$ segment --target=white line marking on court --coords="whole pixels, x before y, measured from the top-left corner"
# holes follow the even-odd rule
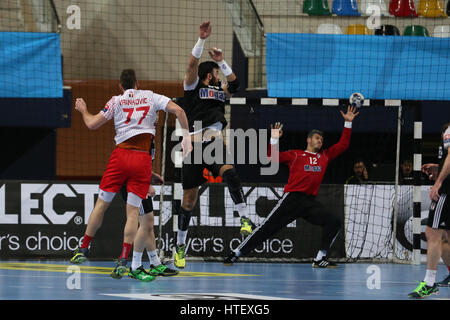
[[[158,300],[180,300],[203,299],[209,299],[213,296],[222,300],[229,298],[236,299],[245,299],[268,300],[299,300],[297,299],[285,298],[268,296],[247,294],[235,293],[184,293],[162,294],[140,294],[121,293],[117,294],[100,294],[102,295],[119,297],[131,299]]]

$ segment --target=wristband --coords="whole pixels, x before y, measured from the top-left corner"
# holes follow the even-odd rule
[[[225,76],[227,77],[233,73],[232,69],[229,67],[225,60],[221,60],[223,61],[217,62],[217,63]]]
[[[348,128],[352,128],[352,122],[346,121],[345,120],[344,127]]]
[[[271,138],[270,140],[270,144],[278,144],[279,140],[278,138]]]
[[[200,37],[192,50],[192,54],[195,58],[200,59],[201,56],[203,51],[203,47],[205,42],[205,39],[202,39]]]

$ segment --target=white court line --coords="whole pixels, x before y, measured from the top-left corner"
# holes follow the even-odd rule
[[[149,294],[119,293],[117,294],[99,294],[101,295],[112,296],[133,299],[156,300],[186,300],[204,297],[204,299],[209,299],[213,296],[218,297],[220,301],[220,297],[236,299],[245,299],[268,300],[299,300],[297,299],[285,298],[269,296],[257,295],[246,294],[236,293],[183,293],[161,294]]]

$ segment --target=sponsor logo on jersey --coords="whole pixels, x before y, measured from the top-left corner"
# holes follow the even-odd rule
[[[321,166],[314,166],[308,165],[304,165],[304,171],[315,172],[321,172],[322,170],[321,171]]]
[[[447,149],[450,144],[450,134],[446,134],[447,135],[444,135],[443,141],[445,149],[446,147]]]
[[[218,100],[224,102],[225,102],[226,98],[225,92],[214,89],[208,88],[200,88],[199,93],[200,100],[201,99],[211,99]]]

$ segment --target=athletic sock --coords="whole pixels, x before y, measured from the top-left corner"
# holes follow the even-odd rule
[[[326,250],[319,250],[315,259],[315,261],[319,261],[323,259],[322,258],[326,256],[327,252]]]
[[[428,270],[427,268],[425,278],[424,277],[424,282],[426,282],[427,286],[433,286],[435,282],[435,281],[437,270]]]
[[[85,233],[83,237],[83,241],[81,247],[82,248],[88,248],[90,243],[93,238],[94,237],[89,236],[86,234]]]
[[[182,231],[183,230],[178,230],[177,235],[177,245],[183,245],[187,242],[186,241],[188,230]]]
[[[131,268],[132,270],[136,270],[138,268],[142,265],[142,258],[143,252],[141,252],[133,251],[133,255]]]
[[[244,218],[248,218],[249,213],[249,209],[246,203],[238,203],[240,204],[236,204],[236,208],[238,212],[240,217]]]
[[[123,248],[120,256],[119,259],[127,259],[129,254],[131,250],[132,244],[126,243],[124,242],[123,244]]]
[[[158,250],[154,250],[152,251],[147,251],[148,256],[150,261],[150,265],[157,266],[161,264],[161,262],[158,256],[157,251]]]

